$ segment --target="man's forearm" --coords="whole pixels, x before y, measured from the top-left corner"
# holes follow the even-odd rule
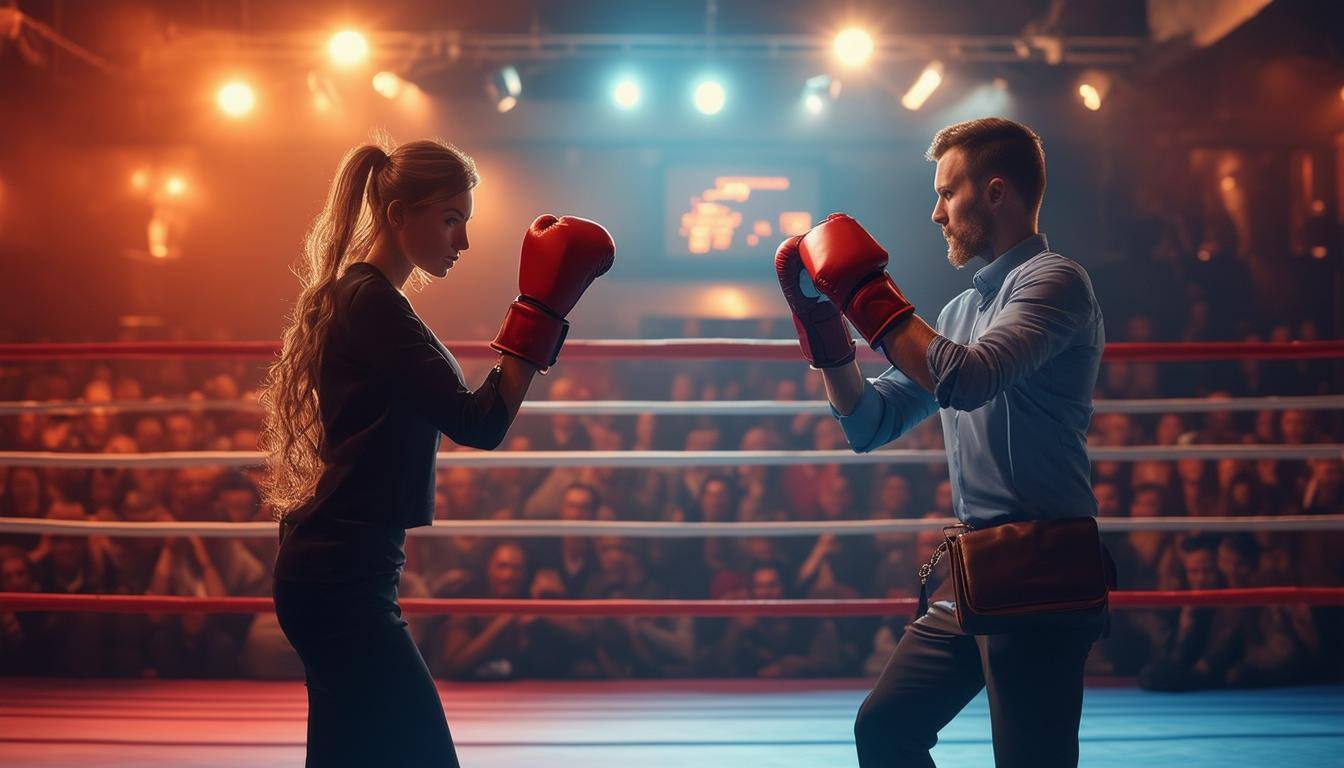
[[[881,346],[890,364],[928,391],[932,393],[936,386],[929,368],[928,351],[930,344],[937,334],[919,315],[910,314],[909,318],[899,322],[881,338]]]
[[[847,416],[853,412],[857,406],[863,391],[864,380],[856,360],[842,366],[822,369],[827,396],[831,404],[841,416]]]

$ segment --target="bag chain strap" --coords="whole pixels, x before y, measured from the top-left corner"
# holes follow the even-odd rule
[[[920,566],[918,573],[920,580],[921,586],[925,585],[934,568],[948,549],[948,541],[945,539],[935,550],[928,562]]]

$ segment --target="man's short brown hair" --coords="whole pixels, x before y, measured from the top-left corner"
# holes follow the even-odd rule
[[[1026,126],[1004,118],[992,117],[962,122],[945,127],[936,134],[925,156],[930,161],[936,161],[952,148],[959,147],[965,152],[969,174],[979,182],[996,176],[1003,178],[1012,185],[1032,211],[1037,211],[1041,204],[1046,184],[1045,162],[1042,141],[1036,133]]]

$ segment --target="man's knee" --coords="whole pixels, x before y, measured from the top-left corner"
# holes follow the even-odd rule
[[[856,717],[854,729],[856,742],[861,759],[865,755],[893,755],[910,752],[926,752],[935,745],[937,737],[936,731],[921,727],[921,720],[910,702],[903,701],[900,697],[890,697],[880,698],[870,693],[861,706]]]

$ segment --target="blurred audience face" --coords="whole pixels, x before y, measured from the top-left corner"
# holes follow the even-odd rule
[[[482,505],[482,494],[474,472],[469,468],[463,466],[449,467],[445,472],[446,501],[451,515],[460,518],[468,517],[478,513]]]
[[[1206,430],[1213,433],[1223,433],[1234,430],[1234,414],[1229,411],[1212,411],[1204,414],[1203,419]],[[1207,400],[1222,401],[1230,401],[1232,397],[1230,393],[1223,391],[1214,391],[1207,396]]]
[[[670,382],[670,387],[669,400],[683,402],[692,400],[695,395],[696,387],[694,380],[688,373],[679,373],[674,375]]]
[[[26,558],[19,556],[5,557],[0,563],[0,591],[11,592],[39,592],[38,586]]]
[[[947,480],[943,480],[936,486],[934,494],[934,510],[940,514],[948,517],[953,516],[953,497],[951,483]]]
[[[1197,549],[1189,552],[1182,551],[1180,557],[1189,589],[1215,589],[1222,586],[1215,552],[1207,549]]]
[[[1164,512],[1164,498],[1160,489],[1152,487],[1140,487],[1135,493],[1130,506],[1130,517],[1154,517],[1161,516]]]
[[[854,515],[854,494],[848,477],[839,473],[823,478],[818,496],[818,503],[824,518],[835,520]]]
[[[1093,485],[1093,490],[1098,506],[1098,515],[1105,517],[1122,515],[1124,511],[1121,506],[1121,500],[1116,484],[1109,482],[1099,482]]]
[[[729,483],[726,479],[718,477],[711,477],[704,482],[700,496],[699,503],[702,519],[707,522],[731,521],[736,519],[732,489]]]
[[[1302,444],[1308,442],[1308,415],[1305,411],[1297,410],[1286,410],[1281,414],[1279,423],[1282,442],[1286,444]]]
[[[1191,484],[1200,482],[1204,477],[1206,465],[1205,461],[1201,459],[1182,459],[1177,462],[1177,474],[1182,482]]]
[[[16,467],[11,470],[8,482],[8,490],[10,510],[12,515],[22,517],[38,517],[42,516],[41,503],[41,478],[35,469],[27,467]]]
[[[1134,462],[1131,475],[1131,484],[1136,487],[1143,484],[1151,484],[1165,487],[1170,485],[1173,477],[1173,468],[1171,463],[1163,461],[1144,460]]]
[[[85,563],[89,552],[88,538],[84,536],[67,536],[53,535],[49,538],[52,561],[58,571],[67,573],[77,570]],[[54,520],[86,520],[87,516],[83,505],[77,502],[58,501],[51,504],[47,517]]]
[[[259,505],[258,499],[252,491],[242,488],[222,490],[217,496],[217,518],[223,520],[234,522],[248,522],[256,519]]]
[[[909,512],[911,501],[911,494],[908,480],[902,475],[891,474],[883,478],[879,489],[878,500],[879,511],[893,517],[905,516]]]
[[[191,417],[185,414],[171,414],[165,418],[164,422],[166,438],[166,449],[170,451],[192,451],[197,449],[198,437],[196,426]]]
[[[1230,588],[1243,588],[1251,586],[1257,565],[1240,549],[1229,538],[1221,541],[1217,554],[1217,568],[1224,584]]]
[[[752,599],[761,600],[778,600],[784,597],[783,583],[778,569],[770,565],[770,567],[759,567],[754,570],[752,575],[751,592]]]
[[[684,451],[708,451],[717,450],[719,446],[720,434],[716,428],[703,427],[690,430],[686,435]]]
[[[609,581],[623,583],[626,579],[630,570],[630,564],[633,554],[627,543],[623,539],[616,537],[599,537],[595,544],[597,550],[599,567],[603,574]]]
[[[1165,414],[1159,418],[1155,432],[1154,444],[1163,445],[1175,445],[1185,430],[1180,416],[1176,414]]]
[[[596,518],[597,510],[597,500],[592,490],[582,487],[571,487],[566,490],[562,496],[560,510],[560,519],[565,520],[592,520]]]
[[[170,496],[170,506],[178,520],[207,520],[214,509],[212,502],[212,493],[218,475],[217,470],[207,467],[191,467],[176,470],[173,475]]]
[[[500,544],[492,553],[487,566],[487,584],[491,596],[497,598],[508,598],[521,596],[525,582],[527,565],[525,553],[519,546],[512,544]]]
[[[146,416],[136,420],[133,429],[132,436],[140,450],[146,452],[159,452],[165,450],[166,441],[164,424],[158,417]]]
[[[846,448],[848,444],[844,434],[843,429],[835,419],[819,419],[814,423],[812,435],[813,450],[840,450]]]

